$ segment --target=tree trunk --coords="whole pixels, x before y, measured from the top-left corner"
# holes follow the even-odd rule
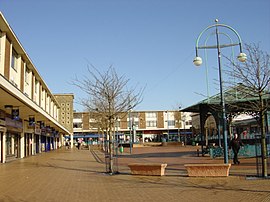
[[[112,174],[113,174],[114,170],[113,172],[113,144],[112,129],[112,122],[110,117],[109,122],[109,173]]]

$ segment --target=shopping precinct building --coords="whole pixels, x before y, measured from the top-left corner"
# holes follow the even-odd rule
[[[56,149],[62,146],[64,139],[64,135],[72,135],[72,130],[65,127],[59,119],[61,105],[56,98],[50,91],[45,82],[41,77],[31,60],[8,23],[1,12],[0,15],[0,138],[0,162],[3,163],[18,158],[22,158],[39,153]]]
[[[120,114],[115,120],[113,131],[120,143],[129,143],[131,139],[133,143],[156,142],[161,142],[166,140],[166,142],[180,142],[187,143],[187,142],[191,135],[191,129],[192,125],[191,118],[191,113],[186,112],[174,111],[175,110],[170,111],[133,111],[125,113]],[[106,137],[106,133],[100,124],[99,120],[96,118],[95,112],[73,112],[73,125],[74,139],[83,138],[87,142],[91,139],[91,143],[100,143],[100,139],[101,140]]]

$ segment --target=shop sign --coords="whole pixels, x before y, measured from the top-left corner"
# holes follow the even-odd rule
[[[40,135],[41,133],[41,129],[39,125],[37,124],[35,124],[35,134],[36,134]]]
[[[7,117],[5,117],[6,126],[15,127],[13,128],[18,128],[22,129],[23,127],[23,125],[21,121],[12,120],[11,118]]]
[[[52,131],[51,127],[50,126],[46,126],[46,131],[47,133],[51,133]]]
[[[45,127],[41,127],[41,131],[42,135],[45,135],[46,133],[46,128]]]

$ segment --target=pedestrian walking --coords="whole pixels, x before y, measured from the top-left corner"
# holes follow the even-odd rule
[[[78,150],[80,150],[82,145],[83,139],[82,138],[78,138]]]
[[[241,140],[239,138],[237,133],[235,133],[233,138],[230,142],[230,147],[233,151],[234,156],[233,160],[234,164],[240,164],[240,161],[238,159],[238,153],[240,149],[241,146],[243,146],[243,144]]]
[[[67,150],[68,148],[69,150],[70,144],[70,143],[68,139],[67,138],[65,145]]]

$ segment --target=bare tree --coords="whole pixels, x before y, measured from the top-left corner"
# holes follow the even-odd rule
[[[115,118],[119,117],[130,110],[136,106],[142,101],[142,97],[143,89],[129,88],[128,84],[130,80],[125,78],[122,74],[120,77],[112,66],[111,66],[104,72],[99,71],[97,68],[92,65],[88,66],[88,71],[89,75],[86,75],[81,79],[76,78],[73,82],[73,85],[77,86],[86,93],[88,97],[80,100],[81,105],[85,106],[85,109],[91,112],[96,112],[99,116],[100,120],[105,123],[101,125],[107,127],[109,139],[109,145],[108,149],[109,157],[109,173],[112,174],[114,173],[113,166],[113,130],[114,126]]]
[[[252,115],[258,118],[261,130],[261,144],[262,162],[263,164],[262,169],[262,173],[263,177],[267,177],[267,154],[266,135],[265,114],[268,107],[267,105],[269,98],[270,67],[270,58],[269,54],[261,50],[259,45],[253,44],[244,46],[247,53],[247,61],[243,63],[236,63],[230,60],[230,64],[229,65],[232,69],[229,70],[230,75],[236,82],[242,84],[237,87],[238,95],[241,95],[241,100],[237,100],[237,108],[239,111],[243,111]]]

